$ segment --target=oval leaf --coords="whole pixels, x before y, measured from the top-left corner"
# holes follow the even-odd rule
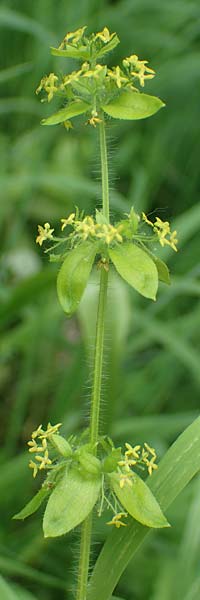
[[[66,45],[64,49],[60,49],[52,47],[51,48],[51,54],[55,56],[58,56],[70,58],[74,58],[80,60],[88,60],[90,57],[90,53],[87,48],[83,46],[79,48],[74,47],[70,45]]]
[[[70,469],[66,468],[64,475],[52,493],[49,499],[44,516],[43,525],[44,533],[45,537],[54,537],[65,534],[77,526],[86,518],[93,508],[97,500],[101,484],[101,477],[91,477],[84,478],[82,474],[76,469]]]
[[[109,255],[116,269],[121,276],[126,281],[141,294],[146,297],[155,300],[158,286],[158,274],[157,269],[153,261],[147,253],[133,243],[124,243],[109,250]]]
[[[57,292],[60,303],[64,311],[69,315],[74,313],[79,303],[87,283],[97,251],[97,245],[94,243],[86,242],[78,246],[70,252],[65,259],[58,274],[57,283]]]
[[[141,119],[149,117],[156,113],[159,109],[165,106],[165,105],[159,98],[149,95],[138,92],[122,92],[118,97],[108,104],[101,106],[105,113],[114,118],[125,119],[130,120]]]
[[[113,489],[121,504],[134,519],[147,526],[153,528],[161,528],[170,526],[162,512],[160,507],[156,499],[151,491],[144,481],[135,473],[133,478],[131,479],[132,483],[131,487],[126,482],[123,488],[120,487],[120,474],[114,473],[109,476]]]
[[[12,517],[14,519],[24,520],[26,518],[36,512],[42,503],[45,498],[49,495],[50,491],[51,490],[44,488],[46,487],[42,487],[36,494],[26,505],[21,511]]]
[[[59,434],[53,434],[50,436],[50,440],[55,449],[65,458],[69,458],[72,454],[72,450],[70,445],[66,439]]]
[[[41,121],[42,125],[54,125],[59,124],[71,118],[82,114],[86,112],[90,109],[90,105],[89,104],[82,101],[75,101],[71,103],[70,103],[65,107],[61,109],[56,113],[55,113],[49,117]]]

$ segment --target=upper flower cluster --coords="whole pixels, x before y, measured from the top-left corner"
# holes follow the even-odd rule
[[[162,221],[158,216],[153,224],[143,212],[141,220],[132,208],[130,212],[124,219],[113,225],[106,222],[101,213],[97,211],[96,220],[91,216],[81,216],[73,212],[66,218],[61,218],[61,230],[70,227],[70,231],[66,238],[54,237],[54,230],[49,223],[45,223],[44,226],[38,225],[38,235],[35,241],[41,246],[45,240],[51,240],[55,242],[55,247],[68,240],[73,247],[81,242],[89,239],[93,241],[100,241],[109,246],[110,245],[123,242],[131,239],[143,244],[158,241],[162,247],[166,245],[170,246],[175,251],[177,251],[177,231],[171,232],[170,226],[168,221]],[[142,221],[150,225],[153,231],[153,235],[148,235],[142,231]]]
[[[52,100],[55,95],[59,96],[68,100],[82,100],[88,103],[96,118],[92,117],[88,122],[92,125],[96,126],[99,118],[99,110],[102,103],[108,103],[117,97],[122,90],[131,91],[138,91],[137,84],[144,88],[145,81],[155,76],[155,71],[147,66],[148,62],[139,60],[138,56],[134,54],[124,59],[121,66],[119,65],[109,68],[105,65],[100,64],[102,57],[119,43],[116,33],[111,33],[107,27],[98,33],[87,36],[85,34],[86,27],[82,27],[73,32],[68,32],[61,43],[58,48],[52,48],[52,54],[59,56],[63,56],[76,58],[83,62],[79,69],[69,73],[58,76],[52,72],[42,78],[35,94],[38,94],[42,91],[46,93],[48,103]],[[41,101],[45,101],[44,97]]]

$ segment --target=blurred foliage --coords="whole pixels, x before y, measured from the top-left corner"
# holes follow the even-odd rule
[[[51,111],[36,99],[34,92],[42,76],[57,67],[70,70],[73,64],[50,56],[49,46],[57,44],[67,31],[87,23],[90,31],[102,29],[106,25],[120,36],[121,43],[111,58],[112,65],[133,52],[150,61],[159,76],[145,88],[147,92],[160,95],[168,107],[150,120],[133,124],[108,122],[112,214],[127,212],[134,203],[136,210],[157,214],[164,220],[170,218],[178,231],[180,251],[176,255],[168,248],[159,253],[167,259],[172,277],[172,286],[167,290],[161,286],[158,301],[154,304],[129,291],[116,280],[111,281],[106,348],[102,426],[109,429],[117,442],[127,439],[131,443],[142,443],[146,440],[157,448],[161,457],[175,437],[198,415],[200,379],[198,348],[200,317],[199,299],[200,293],[199,236],[200,219],[199,188],[199,142],[200,132],[199,109],[199,28],[200,8],[198,0],[168,0],[167,4],[156,0],[127,0],[115,1],[79,0],[78,7],[73,1],[34,0],[4,0],[0,7],[1,50],[0,83],[1,150],[0,173],[1,262],[0,317],[1,336],[0,391],[2,399],[0,424],[2,441],[0,491],[1,516],[0,535],[0,591],[3,599],[46,600],[70,598],[77,566],[78,532],[52,541],[43,539],[41,529],[41,513],[23,524],[11,521],[11,516],[21,508],[35,490],[36,486],[27,467],[28,460],[25,445],[31,431],[40,423],[63,421],[63,432],[67,434],[85,425],[87,421],[91,383],[91,365],[94,340],[94,319],[97,288],[96,280],[92,279],[78,316],[68,321],[62,313],[57,301],[55,287],[56,266],[49,264],[35,244],[37,224],[49,220],[54,227],[58,219],[68,214],[75,204],[91,212],[101,199],[99,152],[95,132],[80,124],[68,134],[63,127],[41,128],[39,120]],[[195,479],[170,509],[168,517],[173,525],[172,531],[152,535],[129,566],[117,590],[117,596],[132,600],[198,600],[200,592],[198,566],[200,546],[199,527],[199,480]],[[96,522],[96,536],[100,545],[107,534],[106,525]]]

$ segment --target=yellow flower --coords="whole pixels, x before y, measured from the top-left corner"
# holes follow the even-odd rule
[[[65,44],[68,44],[68,42],[73,45],[75,45],[82,39],[86,26],[83,27],[78,29],[73,32],[68,32],[65,36],[63,42],[60,44],[59,49],[63,49]]]
[[[134,459],[129,459],[128,456],[125,456],[125,459],[118,462],[118,464],[120,467],[124,467],[125,471],[129,473],[130,473],[130,467],[135,466],[137,463],[138,462]]]
[[[40,463],[39,467],[39,471],[40,470],[44,469],[49,466],[48,465],[52,464],[52,462],[49,458],[48,451],[47,449],[44,453],[44,456],[37,455],[35,456],[36,460]]]
[[[110,69],[108,69],[108,74],[110,78],[116,81],[116,84],[118,88],[121,88],[123,82],[124,83],[125,83],[129,81],[127,77],[124,76],[119,66],[117,66]]]
[[[71,225],[74,224],[75,217],[75,213],[71,213],[67,219],[63,218],[61,220],[62,225],[61,227],[62,232],[67,225]]]
[[[69,131],[71,129],[73,129],[73,126],[70,120],[67,120],[63,122],[63,124],[66,130]]]
[[[95,35],[95,39],[99,39],[105,43],[108,43],[116,34],[114,33],[110,34],[109,29],[107,27],[103,27],[105,28],[100,32],[99,32]]]
[[[53,73],[51,73],[47,76],[43,77],[37,89],[36,90],[36,94],[40,94],[39,93],[43,88],[47,93],[48,97],[48,101],[49,103],[52,99],[55,91],[56,93],[58,89],[58,88],[56,85],[57,80],[58,82],[58,77]]]
[[[156,453],[155,449],[152,447],[150,447],[145,441],[144,446],[148,452],[149,453],[154,457],[158,456],[156,454]]]
[[[35,440],[36,439],[33,439],[27,443],[27,444],[29,447],[30,445],[29,450],[30,453],[43,451],[43,446],[38,446]]]
[[[45,223],[43,228],[41,225],[38,225],[38,230],[39,234],[36,239],[36,243],[40,243],[39,244],[41,247],[43,243],[43,241],[53,239],[53,235],[54,229],[51,229],[49,223]]]
[[[143,211],[142,214],[142,219],[149,225],[153,228],[153,230],[157,235],[160,243],[163,248],[165,245],[169,245],[174,251],[178,251],[177,250],[176,244],[178,243],[177,235],[177,231],[171,232],[169,222],[167,221],[163,221],[158,217],[156,217],[155,223],[152,223],[147,217]],[[166,236],[170,236],[169,238]]]
[[[33,470],[33,477],[35,478],[37,474],[38,470],[38,468],[37,464],[33,461],[31,460],[29,463],[29,468],[32,468]]]
[[[88,120],[88,124],[92,125],[92,126],[96,127],[97,124],[102,122],[102,120],[98,117],[98,113],[96,111],[92,111],[92,117]]]
[[[42,431],[41,436],[40,434],[40,439],[47,438],[48,438],[53,434],[58,432],[58,430],[62,424],[63,423],[59,423],[53,426],[53,425],[50,424],[52,423],[48,423],[46,431]]]
[[[79,79],[82,74],[82,69],[78,70],[80,71],[74,71],[70,74],[65,76],[63,79],[63,81],[62,88],[74,82],[75,80],[75,82]]]
[[[177,236],[177,232],[175,229],[175,231],[171,233],[169,241],[169,244],[173,250],[177,252],[177,248],[176,246],[178,242]]]
[[[84,63],[82,66],[83,77],[92,77],[95,79],[99,79],[100,75],[106,75],[107,68],[104,66],[97,64],[94,69],[89,69],[89,65],[88,63]]]
[[[140,457],[138,453],[138,451],[140,451],[141,446],[139,445],[134,446],[136,447],[132,447],[129,443],[125,443],[125,445],[127,449],[126,453],[125,451],[125,456],[130,457],[137,459],[141,458]]]
[[[159,465],[155,464],[156,457],[154,457],[149,461],[148,468],[148,472],[151,477],[153,470],[155,470],[159,467],[157,466]]]
[[[131,477],[133,477],[133,474],[130,469],[128,474],[122,473],[120,475],[120,480],[119,485],[122,490],[126,483],[127,484],[128,484],[131,488],[133,484],[131,480]]]
[[[145,60],[144,61],[140,61],[137,55],[131,55],[131,56],[124,59],[123,62],[124,67],[130,69],[130,73],[133,77],[139,79],[140,84],[143,88],[144,87],[145,81],[145,79],[152,79],[155,75],[155,71],[152,69],[146,66],[149,62]],[[131,70],[132,68],[135,70]]]
[[[38,437],[41,433],[42,431],[43,433],[42,426],[41,424],[37,429],[38,430],[36,430],[32,432],[32,436],[31,436],[33,440]]]
[[[142,218],[146,223],[152,227],[155,225],[149,220],[144,212],[142,212]]]
[[[128,526],[122,520],[121,522],[121,518],[124,517],[126,518],[129,515],[126,513],[121,512],[121,513],[116,514],[111,521],[107,522],[107,525],[113,525],[117,528],[120,528],[122,526]]]
[[[76,230],[80,236],[81,236],[84,241],[88,238],[89,235],[94,236],[95,236],[95,224],[93,218],[89,216],[87,216],[82,220],[84,221],[77,221],[76,224]]]

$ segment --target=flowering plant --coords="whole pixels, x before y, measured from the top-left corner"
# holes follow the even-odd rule
[[[98,266],[100,282],[98,311],[97,315],[93,381],[89,427],[78,436],[71,435],[67,441],[60,433],[61,423],[52,426],[49,422],[46,431],[41,425],[34,431],[28,444],[31,457],[29,465],[32,470],[34,479],[43,470],[47,475],[38,493],[14,518],[24,519],[36,511],[43,501],[47,500],[43,523],[44,537],[55,537],[66,533],[82,523],[81,544],[77,594],[77,600],[86,600],[88,596],[88,577],[92,524],[92,512],[95,506],[99,517],[104,510],[109,512],[107,524],[117,529],[129,527],[133,519],[149,528],[162,528],[170,526],[154,494],[144,480],[145,472],[150,475],[157,470],[156,451],[146,441],[143,447],[138,443],[133,446],[127,441],[124,448],[116,447],[112,439],[99,433],[104,341],[104,327],[109,274],[111,267],[135,290],[146,298],[155,300],[159,281],[170,284],[168,266],[152,252],[156,243],[169,246],[177,252],[177,233],[171,230],[168,220],[164,222],[157,216],[154,223],[143,213],[139,216],[133,208],[117,222],[110,222],[109,199],[109,186],[106,135],[107,118],[134,120],[148,118],[165,105],[159,98],[141,92],[137,86],[144,87],[145,81],[155,76],[155,71],[149,67],[146,60],[141,60],[134,54],[124,59],[121,64],[111,68],[101,63],[107,53],[113,50],[119,42],[118,34],[109,32],[107,27],[95,34],[86,35],[86,26],[67,34],[59,47],[51,49],[53,56],[77,59],[81,64],[77,70],[61,76],[52,73],[42,78],[36,92],[43,94],[42,101],[50,102],[57,96],[63,105],[58,111],[42,121],[45,126],[63,124],[69,131],[72,127],[71,119],[86,114],[86,123],[99,131],[102,181],[102,208],[87,216],[76,208],[72,214],[61,217],[61,234],[57,235],[49,222],[39,226],[36,241],[41,247],[45,241],[48,245],[45,251],[51,260],[61,263],[57,279],[57,288],[59,301],[66,314],[70,316],[76,311],[85,289],[93,266]]]

